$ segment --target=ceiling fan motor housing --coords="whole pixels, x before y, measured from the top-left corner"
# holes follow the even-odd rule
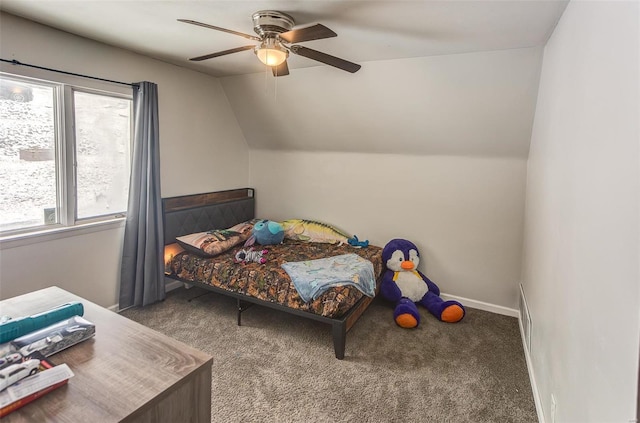
[[[268,37],[272,37],[278,34],[291,30],[295,25],[294,19],[290,16],[284,13],[278,11],[264,10],[253,13],[252,17],[254,24],[254,30],[261,38]]]

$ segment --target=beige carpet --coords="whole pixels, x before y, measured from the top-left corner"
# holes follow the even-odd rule
[[[376,300],[347,335],[346,358],[341,361],[334,358],[330,326],[255,305],[243,313],[243,326],[236,326],[236,301],[213,293],[187,301],[206,291],[198,288],[180,289],[169,292],[165,301],[148,307],[125,310],[123,315],[190,345],[213,356],[212,399],[212,422],[536,422],[537,418],[518,327],[517,319],[468,308],[465,320],[456,324],[443,324],[421,309],[423,320],[419,328],[412,330],[401,329],[392,322],[392,306],[381,300]]]

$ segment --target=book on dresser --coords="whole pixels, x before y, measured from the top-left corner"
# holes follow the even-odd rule
[[[0,377],[7,377],[14,367],[17,371],[20,365],[38,361],[37,371],[33,374],[16,382],[11,384],[0,392],[0,418],[1,418],[41,397],[54,390],[66,384],[74,374],[66,364],[55,365],[39,352],[35,352],[27,357],[24,357],[22,362],[4,368]]]

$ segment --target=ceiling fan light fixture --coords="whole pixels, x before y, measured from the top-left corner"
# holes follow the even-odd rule
[[[262,63],[268,66],[279,66],[287,59],[288,55],[288,50],[281,46],[273,39],[266,39],[255,49],[255,53],[259,59]]]
[[[251,40],[260,42],[259,45],[247,45],[200,56],[188,59],[192,61],[202,61],[248,50],[252,50],[263,64],[270,67],[274,76],[281,76],[290,75],[287,60],[289,52],[351,73],[357,72],[362,66],[343,59],[296,44],[301,42],[331,38],[338,36],[335,32],[321,24],[317,24],[300,28],[294,29],[295,22],[292,17],[282,12],[271,10],[262,10],[252,14],[256,36],[188,19],[178,19],[178,21],[236,35]]]

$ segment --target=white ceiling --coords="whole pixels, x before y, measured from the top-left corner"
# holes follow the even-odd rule
[[[250,50],[199,62],[190,62],[188,58],[254,43],[239,36],[178,22],[179,18],[190,19],[253,35],[251,16],[255,11],[267,9],[282,11],[294,17],[297,28],[320,22],[337,33],[337,38],[304,42],[305,46],[360,64],[364,62],[492,50],[501,50],[544,45],[567,4],[567,0],[527,1],[454,1],[220,1],[208,0],[192,1],[180,0],[166,1],[144,0],[110,1],[88,0],[0,0],[0,10],[72,33],[216,76],[240,75],[265,71],[263,67]],[[306,58],[292,55],[289,60],[289,69],[323,65]]]

